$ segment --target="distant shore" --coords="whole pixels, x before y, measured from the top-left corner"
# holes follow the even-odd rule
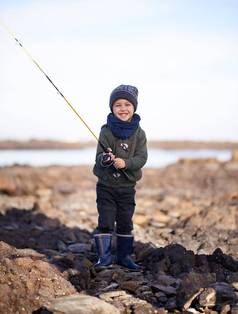
[[[46,140],[34,140],[23,141],[11,140],[4,140],[0,141],[0,150],[24,150],[45,149],[49,150],[60,149],[81,149],[96,146],[96,142],[88,141],[68,141]],[[190,149],[208,149],[225,150],[223,149],[238,150],[238,142],[220,141],[192,141],[188,140],[178,141],[148,141],[148,145],[150,148],[171,149],[179,150]]]

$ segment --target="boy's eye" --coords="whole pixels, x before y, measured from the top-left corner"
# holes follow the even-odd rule
[[[122,104],[120,103],[116,103],[113,105],[117,108],[126,107],[128,108],[132,106],[129,102],[127,102]]]

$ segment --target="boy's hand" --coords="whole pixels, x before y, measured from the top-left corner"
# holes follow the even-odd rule
[[[119,158],[115,158],[114,161],[114,166],[118,169],[122,169],[126,167],[125,161],[123,159]]]
[[[107,148],[107,152],[104,152],[102,156],[102,159],[101,164],[104,166],[109,166],[114,162],[115,156],[116,155],[113,155],[111,148]]]

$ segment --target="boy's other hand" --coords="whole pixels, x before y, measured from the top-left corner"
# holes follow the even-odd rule
[[[125,161],[123,159],[119,158],[115,158],[114,161],[114,166],[118,169],[122,169],[126,167]]]

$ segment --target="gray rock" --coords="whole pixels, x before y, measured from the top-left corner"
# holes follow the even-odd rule
[[[216,303],[219,304],[227,304],[225,303],[232,304],[236,304],[238,300],[238,299],[234,290],[230,285],[225,282],[217,282],[209,286],[216,290]]]
[[[157,284],[154,284],[151,286],[152,290],[153,290],[157,292],[157,291],[161,291],[165,293],[167,295],[176,295],[176,289],[174,287],[170,286],[166,286]]]
[[[118,288],[119,285],[116,283],[111,283],[110,285],[102,289],[103,292],[105,292]]]
[[[113,291],[104,293],[99,295],[99,298],[107,302],[110,302],[111,301],[116,297],[126,296],[126,292],[121,290],[117,291]]]
[[[192,271],[184,276],[182,279],[181,284],[178,290],[177,295],[177,301],[180,306],[183,307],[187,302],[189,300],[201,289],[199,288],[205,287],[212,283],[216,281],[216,279],[215,274],[211,273],[203,274],[197,273]]]
[[[90,296],[82,294],[75,294],[70,296],[62,297],[52,300],[49,304],[44,304],[48,310],[52,311],[56,314],[58,313],[67,314],[120,314],[119,310],[111,304],[106,303],[106,302],[95,297]]]
[[[67,249],[71,252],[76,253],[82,253],[88,251],[92,250],[91,249],[91,245],[90,244],[82,243],[77,243],[69,245]]]
[[[157,278],[158,283],[165,286],[170,286],[174,285],[174,286],[179,284],[182,281],[178,279],[168,275],[158,275]]]
[[[211,307],[215,306],[216,302],[216,291],[215,289],[210,287],[211,288],[205,288],[203,292],[199,295],[199,304],[204,307]]]
[[[134,297],[130,294],[128,294],[124,291],[113,291],[106,293],[100,294],[100,298],[106,301],[111,303],[120,309],[121,314],[127,313],[142,314],[157,314],[161,312],[156,308],[154,308],[151,304],[144,300],[139,299]],[[114,314],[113,311],[112,314]]]

